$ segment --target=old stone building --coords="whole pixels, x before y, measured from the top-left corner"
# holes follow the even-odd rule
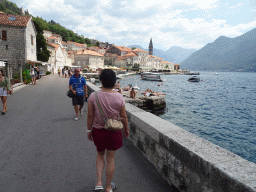
[[[120,55],[118,56],[123,56],[129,53],[133,52],[132,49],[124,46],[113,46],[109,48],[106,52],[106,53],[110,53]]]
[[[0,60],[7,61],[5,68],[10,79],[16,74],[20,74],[28,61],[33,63],[37,62],[36,49],[36,31],[31,16],[12,15],[3,13],[1,11],[0,16]]]
[[[75,65],[77,66],[81,66],[83,68],[88,67],[88,66],[92,68],[103,68],[104,66],[104,55],[98,53],[98,52],[86,49],[82,49],[84,50],[77,51],[77,52],[74,57],[75,61]]]
[[[71,41],[67,41],[67,45],[68,51],[78,51],[86,48],[87,46],[87,44],[83,44]]]

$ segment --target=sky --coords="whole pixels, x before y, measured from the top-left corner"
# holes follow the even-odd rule
[[[18,5],[18,7],[22,7],[35,17],[40,17],[47,21],[53,20],[63,26],[77,33],[86,37],[96,39],[102,42],[106,42],[120,46],[138,45],[148,49],[150,38],[152,38],[154,48],[161,49],[165,51],[174,46],[197,50],[214,41],[220,36],[224,36],[232,38],[239,36],[255,28],[256,24],[256,0],[175,0],[177,1],[169,0],[10,0]]]

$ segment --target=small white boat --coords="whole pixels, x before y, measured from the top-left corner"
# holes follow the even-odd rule
[[[142,80],[155,81],[161,81],[159,82],[164,81],[162,80],[160,75],[162,74],[160,73],[156,73],[146,72],[141,74],[141,78]]]

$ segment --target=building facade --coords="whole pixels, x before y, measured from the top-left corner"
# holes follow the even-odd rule
[[[81,68],[91,67],[92,68],[103,68],[104,66],[104,55],[98,53],[94,51],[86,49],[78,51],[77,52],[74,56],[74,61],[75,59],[74,65],[79,66],[81,66]]]
[[[13,78],[13,75],[18,74],[22,77],[22,71],[25,67],[26,63],[31,62],[37,62],[36,43],[36,31],[31,16],[12,15],[8,14],[0,13],[0,60],[8,61],[8,64],[6,64],[6,71],[9,78]],[[22,81],[22,78],[19,79]]]

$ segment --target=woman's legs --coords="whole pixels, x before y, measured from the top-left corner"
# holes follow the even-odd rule
[[[7,108],[7,96],[3,96],[1,97],[3,106],[3,112],[6,112]]]
[[[107,162],[106,171],[106,186],[105,190],[108,191],[112,190],[111,189],[111,182],[114,174],[115,168],[114,160],[115,156],[115,152],[117,152],[112,150],[107,150],[106,158]]]
[[[103,172],[105,165],[105,151],[101,151],[103,152],[98,152],[96,161],[97,175],[97,181],[96,186],[102,186],[102,178]]]

